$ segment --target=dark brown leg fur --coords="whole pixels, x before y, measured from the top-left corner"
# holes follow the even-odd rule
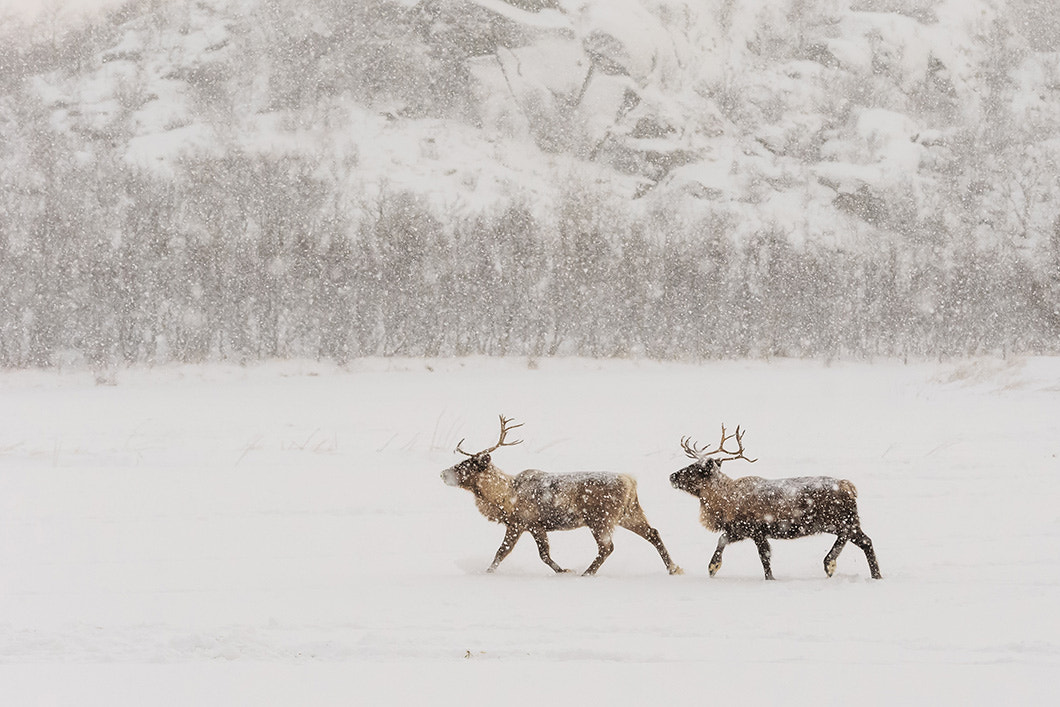
[[[583,574],[588,576],[594,575],[605,560],[613,552],[614,546],[611,537],[611,531],[606,529],[590,528],[598,546],[598,555]]]
[[[633,532],[647,540],[656,548],[668,571],[671,575],[678,574],[683,574],[683,570],[673,562],[659,535],[658,531],[649,524],[640,506],[637,503],[620,523],[621,526]]]
[[[758,549],[766,580],[773,580],[774,578],[771,569],[770,559],[771,557],[771,549],[767,539],[763,536],[756,536],[754,540]]]
[[[507,526],[505,535],[492,563],[486,572],[494,572],[502,560],[509,555],[521,535],[523,531]]]
[[[552,560],[550,556],[550,548],[546,531],[530,531],[537,545],[539,551],[539,555],[543,562],[557,573],[563,573],[569,571],[564,569]]]

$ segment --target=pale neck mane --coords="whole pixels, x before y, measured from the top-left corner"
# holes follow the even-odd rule
[[[491,464],[488,468],[477,476],[473,490],[478,508],[487,518],[493,521],[505,523],[515,513],[514,488],[514,479]]]
[[[737,485],[734,480],[723,473],[719,469],[714,472],[715,478],[704,483],[699,493],[701,508],[700,521],[708,529],[715,532],[720,531],[722,525],[730,520],[727,512],[732,510],[738,493]]]

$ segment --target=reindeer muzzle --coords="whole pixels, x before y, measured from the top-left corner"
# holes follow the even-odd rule
[[[441,478],[446,485],[455,487],[459,485],[459,474],[451,467],[444,470],[440,473]]]

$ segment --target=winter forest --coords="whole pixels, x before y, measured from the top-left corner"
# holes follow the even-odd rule
[[[0,31],[0,367],[89,366],[304,358],[344,361],[363,356],[564,355],[691,360],[742,357],[938,357],[1060,352],[1060,14],[1049,0],[710,0],[133,0],[105,14],[75,23],[49,12],[30,23],[4,17]]]

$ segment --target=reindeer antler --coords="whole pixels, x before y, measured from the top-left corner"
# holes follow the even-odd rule
[[[740,426],[737,427],[735,432],[731,434],[726,434],[724,423],[721,427],[721,437],[718,447],[714,450],[706,451],[693,443],[689,437],[682,438],[681,445],[687,456],[694,459],[703,460],[713,454],[722,453],[728,455],[736,455],[716,460],[717,462],[743,459],[754,464],[757,459],[748,459],[744,454],[742,439],[746,431],[741,432]],[[738,444],[738,450],[734,451],[727,450],[723,447],[727,441],[735,438]]]
[[[683,437],[681,440],[681,445],[687,456],[693,459],[700,459],[704,457],[704,450],[697,447],[697,445],[691,441],[691,437]]]
[[[494,446],[477,453],[469,453],[461,449],[464,438],[459,442],[455,451],[470,457],[476,456],[480,454],[488,454],[503,446],[513,446],[523,442],[523,440],[518,440],[511,442],[506,442],[505,440],[507,433],[516,428],[523,426],[522,423],[509,426],[513,419],[500,415],[500,419],[501,429],[498,441]]]
[[[735,438],[738,444],[738,450],[734,453],[723,448],[725,439],[724,426],[722,426],[722,446],[718,449],[726,454],[735,454],[735,456],[727,457],[718,461],[728,461],[738,459],[743,459],[751,463],[757,462],[757,458],[753,459],[747,458],[744,454],[744,449],[742,441],[743,436],[746,432],[741,433],[739,425],[736,429],[736,431],[731,437]]]

